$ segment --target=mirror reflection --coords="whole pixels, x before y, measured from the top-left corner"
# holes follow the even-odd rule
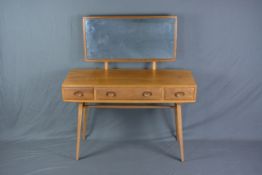
[[[128,59],[132,58],[137,59],[156,58],[160,59],[175,58],[175,52],[176,42],[175,44],[176,36],[176,27],[175,29],[176,18],[136,18],[132,19],[128,18],[123,19],[121,18],[112,19],[108,18],[85,18],[84,23],[83,22],[84,27],[86,47],[86,53],[85,57],[91,59]]]

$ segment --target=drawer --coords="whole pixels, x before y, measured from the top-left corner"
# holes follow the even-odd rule
[[[102,88],[95,88],[95,94],[96,100],[159,100],[163,99],[163,93],[162,88],[123,88],[104,88],[100,87]]]
[[[176,87],[172,88],[165,88],[165,99],[168,100],[194,100],[195,98],[195,88],[191,87]]]
[[[93,88],[63,88],[62,91],[63,92],[63,96],[64,100],[92,100],[94,97]]]

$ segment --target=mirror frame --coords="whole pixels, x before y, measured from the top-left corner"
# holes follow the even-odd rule
[[[172,62],[176,61],[177,40],[177,16],[171,16],[167,15],[163,16],[142,16],[138,15],[140,16],[86,16],[82,17],[83,40],[83,52],[84,56],[83,61],[86,62]],[[173,58],[127,58],[123,58],[109,59],[105,58],[105,59],[92,58],[92,59],[87,57],[88,55],[88,49],[86,45],[86,21],[92,19],[164,19],[162,18],[169,19],[175,19],[174,26],[174,41]]]

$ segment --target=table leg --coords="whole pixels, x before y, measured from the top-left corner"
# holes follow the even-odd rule
[[[82,120],[83,112],[83,108],[84,104],[83,103],[79,103],[78,106],[78,110],[77,125],[77,131],[76,146],[76,160],[79,160],[80,144],[81,130]]]
[[[83,118],[82,133],[82,140],[85,141],[86,140],[86,136],[87,124],[87,118],[88,120],[87,116],[88,118],[87,113],[88,108],[86,107],[84,107],[83,110]]]
[[[176,114],[175,116],[176,118],[176,134],[180,149],[180,158],[183,163],[184,159],[184,151],[183,136],[183,132],[182,119],[182,115],[181,104],[176,104],[176,112],[175,110]]]

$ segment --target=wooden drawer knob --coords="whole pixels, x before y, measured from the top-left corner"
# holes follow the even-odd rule
[[[106,96],[111,97],[115,97],[116,95],[116,93],[112,91],[110,91],[106,93]]]
[[[78,97],[83,97],[84,95],[84,93],[80,91],[76,91],[75,93],[74,91],[74,95]]]
[[[152,92],[146,91],[144,93],[143,91],[143,96],[146,97],[152,96]]]
[[[177,92],[173,95],[175,95],[175,97],[183,97],[185,94],[185,92]]]

